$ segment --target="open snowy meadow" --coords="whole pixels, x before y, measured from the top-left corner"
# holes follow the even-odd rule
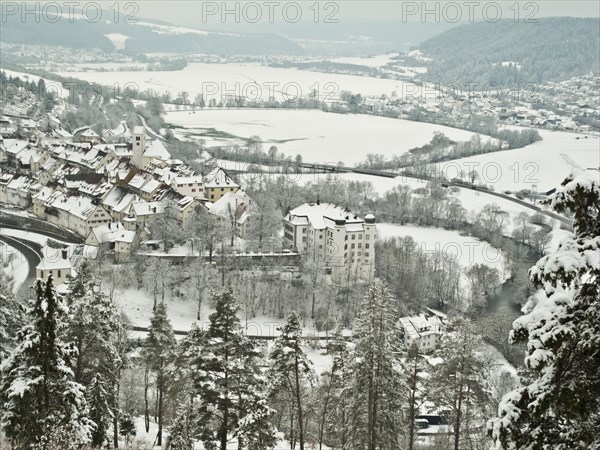
[[[198,94],[203,93],[206,99],[214,98],[218,101],[228,95],[241,96],[256,100],[268,100],[272,98],[280,100],[307,96],[315,90],[322,101],[333,101],[338,98],[340,91],[345,90],[369,96],[392,95],[395,91],[397,96],[402,98],[427,93],[435,98],[435,91],[433,87],[423,89],[414,83],[396,80],[341,74],[336,74],[288,68],[276,68],[253,63],[235,63],[223,64],[191,63],[181,71],[112,71],[108,72],[80,71],[56,72],[60,75],[78,78],[87,82],[108,85],[118,84],[142,91],[147,89],[151,89],[161,94],[170,92],[173,96],[186,89],[192,99]]]
[[[583,169],[600,170],[600,138],[596,135],[591,135],[568,132],[544,130],[538,130],[543,140],[534,143],[522,148],[473,156],[444,163],[436,164],[436,169],[443,172],[451,179],[459,168],[465,171],[476,170],[480,176],[479,182],[488,185],[492,185],[498,193],[506,190],[514,192],[525,189],[543,192],[558,187],[564,178],[574,169]]]
[[[232,109],[205,109],[201,110],[170,112],[165,115],[166,122],[184,129],[175,130],[185,136],[195,135],[200,138],[202,134],[215,135],[214,131],[226,133],[239,138],[224,137],[220,139],[211,138],[210,145],[240,145],[244,143],[243,139],[255,135],[261,136],[265,148],[273,145],[290,156],[301,154],[305,162],[336,163],[341,161],[349,165],[365,160],[367,153],[380,153],[389,158],[395,155],[401,155],[412,148],[421,146],[429,142],[437,130],[455,141],[467,141],[475,134],[468,131],[422,122],[417,122],[377,116],[329,113],[317,110]]]

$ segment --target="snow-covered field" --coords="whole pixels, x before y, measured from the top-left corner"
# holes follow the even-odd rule
[[[424,145],[430,141],[436,130],[457,141],[467,141],[475,134],[468,131],[432,124],[376,116],[328,113],[316,110],[229,109],[225,110],[207,108],[202,110],[170,112],[165,115],[166,122],[188,129],[189,133],[200,134],[210,128],[242,138],[258,135],[262,138],[265,149],[272,145],[289,155],[301,154],[305,162],[334,163],[341,161],[348,165],[365,160],[367,153],[380,153],[388,157],[402,154],[412,148]],[[222,145],[239,144],[243,141],[224,138],[212,140],[213,145],[220,140]]]
[[[131,439],[130,445],[134,445],[136,450],[149,450],[162,447],[153,446],[158,430],[158,424],[154,421],[152,416],[150,421],[149,432],[146,433],[143,416],[135,416],[136,432],[136,436]],[[271,450],[289,450],[291,447],[289,441],[285,440],[282,433],[278,433],[278,437],[276,445]],[[324,445],[320,447],[318,444],[313,444],[310,442],[305,442],[305,450],[314,450],[318,449],[325,450],[330,450],[330,448]],[[238,450],[238,444],[233,438],[227,445],[227,450]],[[194,443],[194,450],[205,450],[204,445],[199,441]],[[163,443],[168,435],[168,430],[163,430]]]
[[[14,282],[13,290],[15,293],[27,277],[29,272],[29,264],[23,254],[14,248],[1,241],[0,242],[0,267],[7,275],[12,276]],[[7,263],[6,267],[3,266]]]
[[[197,321],[197,300],[190,298],[186,299],[166,297],[165,302],[169,317],[175,330],[188,331],[194,323],[203,328],[207,328],[209,324],[209,315],[215,311],[209,299],[202,302],[201,319]],[[113,296],[117,305],[127,316],[134,326],[146,327],[150,324],[154,299],[152,293],[147,291],[129,288],[127,289],[118,289]],[[246,321],[243,309],[238,314],[246,334],[256,336],[279,336],[279,328],[286,324],[286,319],[280,319],[259,315]],[[309,320],[303,330],[304,337],[326,336],[325,332],[318,332],[311,324]]]
[[[67,72],[59,72],[60,75],[78,78],[85,81],[108,85],[134,85],[140,90],[151,89],[160,93],[169,92],[174,95],[186,90],[192,100],[198,93],[204,93],[206,99],[216,98],[218,102],[230,95],[243,96],[250,99],[259,99],[268,100],[271,96],[279,100],[307,96],[315,89],[323,101],[337,99],[340,91],[346,90],[364,95],[378,95],[385,94],[390,97],[394,91],[400,98],[421,93],[421,87],[411,83],[396,80],[340,74],[334,74],[286,68],[275,68],[252,63],[211,64],[205,63],[191,63],[184,70],[174,71],[145,72],[139,71],[90,72],[71,71]],[[433,97],[434,88],[430,87],[426,92]]]
[[[384,223],[377,223],[377,230],[378,239],[385,239],[395,237],[411,236],[423,251],[428,252],[440,251],[447,255],[455,256],[464,268],[477,263],[484,264],[497,269],[502,273],[503,271],[503,257],[500,251],[492,246],[488,243],[481,241],[474,237],[462,235],[454,231],[431,227],[423,227],[408,225],[403,225]]]
[[[457,168],[461,168],[467,172],[473,169],[481,175],[479,182],[489,185],[493,185],[496,191],[517,191],[523,189],[534,189],[536,184],[538,192],[545,192],[560,185],[563,179],[574,169],[591,169],[600,170],[600,140],[598,136],[566,132],[545,130],[538,130],[543,140],[519,149],[498,152],[474,156],[436,165],[437,169],[441,170],[451,178],[456,174]]]

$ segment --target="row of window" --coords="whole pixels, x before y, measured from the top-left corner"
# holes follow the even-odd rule
[[[370,246],[367,242],[365,245],[366,250],[367,249],[371,247]],[[351,249],[353,249],[355,248],[355,244],[353,242],[351,245]],[[359,249],[362,248],[362,243],[358,243],[358,247]],[[345,244],[344,248],[345,250],[348,249],[348,244]]]

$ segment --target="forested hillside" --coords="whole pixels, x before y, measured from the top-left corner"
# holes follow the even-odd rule
[[[513,86],[517,83],[536,83],[562,80],[599,70],[600,37],[598,20],[583,18],[552,17],[554,18],[540,18],[537,23],[515,22],[511,20],[500,21],[495,23],[481,22],[456,27],[422,43],[418,48],[433,59],[426,76],[427,80],[447,84],[464,83],[496,83],[502,86]]]

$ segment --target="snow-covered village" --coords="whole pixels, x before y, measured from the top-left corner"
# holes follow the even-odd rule
[[[600,11],[596,2],[349,2],[106,2],[1,2],[0,56],[0,449],[61,450],[106,449],[147,450],[580,450],[600,448]]]

